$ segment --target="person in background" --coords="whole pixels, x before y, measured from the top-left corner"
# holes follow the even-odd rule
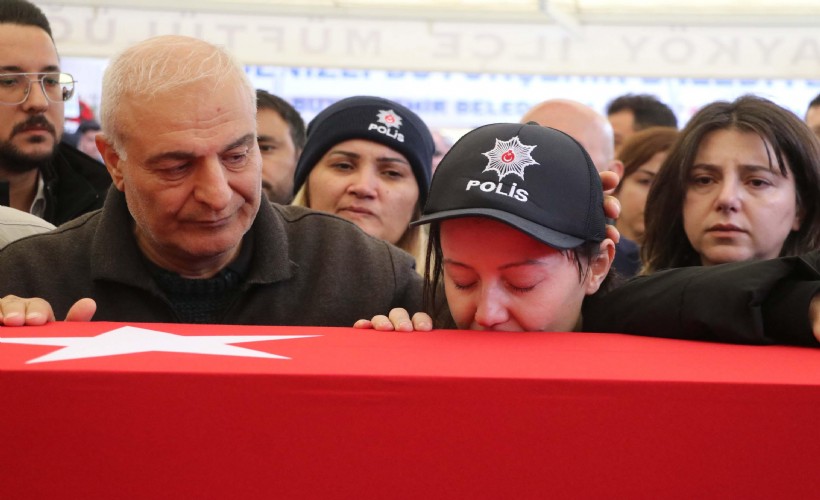
[[[579,142],[588,153],[599,172],[612,171],[621,179],[623,175],[623,164],[614,155],[612,127],[606,118],[591,108],[579,102],[563,99],[553,99],[539,103],[526,112],[520,123],[533,122],[565,132]],[[622,236],[616,245],[615,259],[612,267],[623,276],[633,276],[638,270],[636,263],[640,261],[638,245],[628,238]]]
[[[642,253],[645,274],[674,267],[706,265],[801,254],[820,248],[820,144],[805,124],[791,112],[766,99],[748,95],[731,102],[719,101],[706,105],[693,116],[681,133],[656,177],[647,199],[645,212],[646,230]]]
[[[160,36],[135,44],[110,62],[103,79],[101,116],[104,133],[97,137],[97,144],[114,183],[103,208],[62,226],[59,230],[15,241],[0,251],[0,290],[7,295],[2,315],[4,324],[34,324],[58,317],[109,321],[273,325],[347,326],[358,318],[394,307],[421,307],[421,280],[409,255],[337,218],[299,207],[261,202],[261,162],[256,133],[256,93],[243,69],[226,51],[206,42],[184,36]],[[14,297],[38,297],[28,303]]]
[[[262,187],[270,201],[282,204],[290,203],[293,195],[293,178],[297,162],[305,143],[305,124],[299,112],[285,100],[262,89],[257,89],[257,138],[262,160]]]
[[[677,129],[670,127],[651,127],[634,134],[624,143],[620,158],[624,165],[624,176],[615,192],[615,196],[619,199],[622,208],[620,216],[615,223],[622,236],[632,240],[640,246],[643,242],[645,229],[644,212],[648,193],[661,166],[678,135]],[[641,268],[639,259],[634,266],[635,274]]]
[[[678,124],[676,116],[670,107],[659,100],[656,96],[645,94],[628,94],[616,98],[608,104],[606,112],[614,131],[614,144],[616,156],[620,159],[620,151],[623,144],[632,134],[649,127],[658,126],[677,128]]]
[[[818,138],[820,138],[820,93],[809,103],[805,116],[805,122]]]
[[[98,161],[102,162],[102,158],[96,144],[96,137],[101,131],[100,124],[93,120],[81,122],[76,132],[77,140],[77,149]]]
[[[26,0],[3,0],[0,4],[0,115],[0,203],[36,215],[55,225],[59,225],[87,212],[100,208],[111,183],[111,179],[103,166],[70,146],[62,143],[64,116],[64,102],[74,94],[74,81],[71,75],[61,72],[59,59],[51,34],[50,24],[40,9]]]
[[[20,239],[24,237],[49,231],[55,228],[53,225],[33,215],[5,206],[0,205],[0,250],[13,241]]]
[[[535,105],[526,112],[521,119],[520,123],[535,122],[540,125],[558,129],[568,134],[580,143],[589,154],[599,172],[608,171],[615,172],[620,179],[623,175],[623,164],[615,157],[614,150],[613,129],[606,118],[588,106],[576,101],[565,99],[550,99]]]
[[[452,141],[438,130],[434,128],[431,132],[435,147],[432,162],[432,172],[435,172],[436,169],[441,160],[447,153],[452,146]]]
[[[420,117],[399,103],[378,97],[357,96],[340,100],[319,113],[308,125],[306,145],[297,165],[294,186],[296,193],[294,204],[334,214],[351,221],[367,233],[397,246],[416,257],[418,268],[422,268],[425,237],[422,230],[409,224],[418,218],[429,188],[434,144],[430,131]]]

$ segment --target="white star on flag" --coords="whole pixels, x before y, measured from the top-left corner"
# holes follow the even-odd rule
[[[290,358],[261,351],[230,345],[240,343],[316,337],[320,335],[285,335],[221,336],[185,336],[129,326],[125,326],[93,337],[62,337],[0,338],[0,343],[57,346],[62,346],[63,348],[31,360],[27,364],[45,362],[108,356],[137,353],[156,352],[189,353],[279,359],[290,359]]]

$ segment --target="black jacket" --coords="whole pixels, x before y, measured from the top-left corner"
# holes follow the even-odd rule
[[[53,163],[42,171],[45,188],[46,209],[43,218],[54,225],[60,225],[81,215],[102,207],[108,188],[112,182],[110,175],[104,165],[72,147],[62,143],[58,147]]]
[[[597,294],[585,300],[583,310],[583,330],[593,332],[616,332],[668,338],[704,340],[746,344],[767,344],[818,345],[811,328],[808,315],[810,300],[820,289],[820,250],[802,256],[734,263],[708,267],[698,266],[673,269],[633,279],[605,294]]]

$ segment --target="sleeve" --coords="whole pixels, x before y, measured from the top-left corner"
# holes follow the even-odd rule
[[[818,253],[814,252],[802,258],[790,257],[769,260],[741,262],[711,267],[689,267],[670,270],[632,279],[614,290],[588,298],[583,308],[583,325],[585,331],[627,333],[650,336],[747,344],[774,344],[819,345],[812,332],[808,316],[808,306],[814,294],[820,291],[820,274],[817,269]]]
[[[422,290],[423,282],[421,277],[415,269],[415,260],[407,253],[385,242],[384,244],[388,251],[393,270],[394,286],[394,293],[391,308],[400,307],[406,309],[411,314],[422,310]]]

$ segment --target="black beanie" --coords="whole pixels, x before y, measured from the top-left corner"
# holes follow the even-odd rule
[[[421,206],[425,202],[430,183],[432,158],[435,148],[430,131],[420,117],[404,106],[396,102],[382,98],[367,96],[355,96],[338,101],[320,112],[310,123],[307,129],[307,140],[297,164],[294,176],[294,193],[298,192],[306,180],[310,172],[329,149],[342,142],[354,139],[368,140],[382,144],[402,154],[409,161],[418,184]]]

